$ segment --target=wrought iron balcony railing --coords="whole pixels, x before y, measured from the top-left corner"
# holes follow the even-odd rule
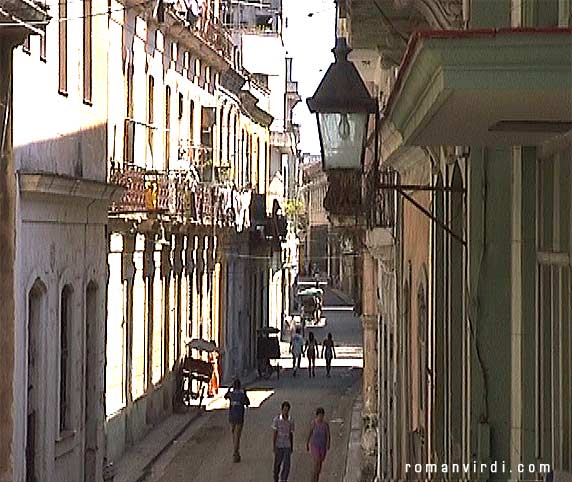
[[[215,23],[214,19],[211,19],[202,26],[197,31],[198,36],[212,47],[228,61],[232,64],[234,62],[236,47],[229,32],[227,30],[223,25],[217,22]]]
[[[266,209],[266,194],[253,194],[250,207],[251,224],[251,231],[253,238],[257,241],[271,240],[277,248],[281,243],[286,240],[288,224],[287,218],[278,211],[268,216]]]
[[[110,182],[118,184],[126,189],[121,200],[113,203],[110,208],[111,214],[120,214],[141,213],[170,215],[183,217],[187,221],[203,224],[223,226],[234,226],[237,222],[237,213],[245,208],[237,205],[237,192],[232,186],[210,183],[200,182],[191,171],[149,171],[134,165],[128,165],[121,167],[114,167],[110,172]]]
[[[366,177],[365,202],[367,224],[369,229],[378,228],[394,228],[396,217],[396,190],[381,186],[394,186],[398,184],[398,172],[394,170],[386,170],[380,171],[376,168],[372,168]]]
[[[180,140],[178,147],[178,155],[179,159],[184,160],[195,166],[199,167],[212,164],[213,158],[213,150],[211,146],[193,144],[187,140]]]

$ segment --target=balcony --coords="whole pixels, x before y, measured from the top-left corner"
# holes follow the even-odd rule
[[[236,202],[235,189],[229,186],[206,183],[198,181],[191,171],[148,171],[137,166],[129,165],[120,168],[113,168],[110,173],[110,182],[125,188],[125,192],[120,200],[113,203],[110,208],[110,214],[117,215],[143,214],[148,215],[160,215],[176,217],[185,222],[223,227],[231,227],[236,225],[240,209]]]
[[[539,145],[572,129],[572,55],[572,37],[568,28],[548,29],[496,29],[432,32],[418,32],[409,46],[384,112],[383,128],[387,129],[384,139],[399,138],[405,146],[469,145],[498,146]]]
[[[266,194],[253,194],[250,207],[251,218],[250,222],[253,241],[271,241],[274,249],[280,249],[281,243],[285,241],[287,234],[287,218],[275,211],[273,215],[268,215],[266,209]]]
[[[11,38],[24,37],[31,34],[36,34],[45,35],[45,28],[51,18],[47,13],[48,6],[39,2],[34,2],[30,0],[5,0],[1,2],[0,11],[0,29],[5,24],[10,24],[9,29]]]
[[[208,182],[212,182],[217,176],[212,175],[215,170],[216,172],[216,166],[213,171],[213,150],[211,146],[203,145],[194,145],[185,140],[180,140],[178,148],[178,157],[179,161],[187,164],[190,171],[195,176],[197,181]]]
[[[197,52],[198,56],[210,63],[212,67],[221,72],[227,70],[229,66],[236,68],[235,62],[236,58],[236,47],[230,35],[218,20],[211,16],[197,16],[184,6],[180,9],[175,8],[175,5],[163,3],[164,7],[157,15],[160,23],[164,23],[167,28],[175,28],[179,39],[189,48]],[[135,3],[141,0],[127,0]]]
[[[214,22],[214,18],[209,21],[205,25],[197,30],[197,35],[215,50],[232,65],[234,64],[236,47],[230,34],[222,24]]]
[[[374,168],[366,175],[365,183],[366,185],[365,199],[366,217],[366,221],[368,229],[383,228],[388,228],[392,229],[395,225],[396,215],[396,193],[395,189],[385,188],[380,186],[393,186],[398,184],[398,172],[393,170],[385,170],[380,172]]]

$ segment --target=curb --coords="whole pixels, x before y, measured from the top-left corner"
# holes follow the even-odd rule
[[[152,457],[147,464],[143,467],[141,476],[137,478],[135,482],[142,482],[151,475],[151,470],[154,465],[161,456],[173,445],[174,441],[178,438],[188,429],[190,425],[203,415],[204,411],[204,408],[201,408],[190,420],[186,422],[184,426],[162,447],[159,452]]]
[[[361,477],[362,455],[361,443],[362,421],[361,411],[363,402],[361,396],[358,396],[355,400],[352,408],[351,423],[347,454],[346,459],[345,474],[344,472],[343,482],[359,482]]]

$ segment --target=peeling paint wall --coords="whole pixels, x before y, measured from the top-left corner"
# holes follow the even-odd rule
[[[101,480],[104,448],[103,431],[104,414],[103,399],[106,278],[106,238],[107,208],[105,200],[92,195],[83,180],[105,181],[107,158],[107,43],[92,42],[92,94],[90,102],[85,102],[83,75],[83,43],[74,40],[83,38],[83,2],[68,2],[67,89],[66,94],[58,93],[59,75],[58,3],[49,2],[53,18],[47,27],[45,60],[40,59],[40,37],[31,37],[29,54],[18,48],[14,54],[14,127],[15,169],[18,173],[19,189],[16,210],[16,312],[14,396],[13,462],[14,470],[12,482],[23,482],[30,467],[26,462],[27,430],[33,426],[30,411],[36,412],[35,465],[37,479],[47,482],[76,482],[83,479],[88,465],[93,468],[93,480]],[[66,431],[60,430],[61,299],[62,288],[67,284],[71,287],[68,340],[68,398]],[[99,15],[91,17],[92,38],[107,38],[107,18]],[[41,286],[41,302],[37,322],[31,325],[30,300],[31,290]],[[41,186],[22,188],[26,173],[45,172]],[[92,13],[107,11],[107,1],[92,0]],[[34,365],[29,364],[29,345],[41,347]],[[95,459],[86,459],[86,448],[95,449]],[[33,399],[27,385],[35,379]],[[56,193],[55,185],[64,187]],[[87,314],[88,298],[91,312]]]

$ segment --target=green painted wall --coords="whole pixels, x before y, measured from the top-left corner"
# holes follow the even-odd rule
[[[510,26],[511,0],[471,0],[471,10],[470,29],[487,28],[505,28]]]
[[[491,429],[491,460],[510,462],[510,436],[511,402],[509,395],[511,383],[511,234],[512,173],[511,150],[507,148],[481,150],[480,159],[473,155],[470,164],[471,176],[469,221],[471,228],[469,242],[471,286],[477,296],[473,322],[487,379],[486,402],[488,406],[488,419]],[[482,388],[476,382],[473,390],[479,412],[484,415],[483,407],[478,402],[478,397],[484,404]],[[492,481],[506,479],[506,473],[491,474]],[[473,379],[477,382],[478,372]],[[478,361],[475,370],[479,370]]]
[[[520,422],[523,427],[521,456],[523,463],[532,463],[536,462],[534,429],[535,423],[535,402],[536,344],[535,340],[536,330],[536,222],[536,148],[522,148],[521,166],[522,172],[521,183],[522,187],[521,214],[522,223],[521,228],[522,243],[521,252],[522,279],[521,284],[521,293],[522,319],[521,323],[522,335],[521,360],[523,377],[521,381],[522,411],[522,418]]]

